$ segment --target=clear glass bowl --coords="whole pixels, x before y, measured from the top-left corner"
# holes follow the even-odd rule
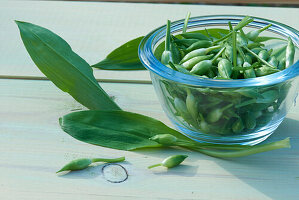
[[[164,65],[154,56],[154,52],[165,39],[166,30],[166,26],[162,26],[148,34],[141,42],[139,48],[139,57],[144,66],[150,71],[151,78],[157,94],[164,110],[171,121],[180,132],[193,139],[200,142],[207,142],[221,144],[244,144],[253,145],[263,141],[273,133],[285,117],[291,106],[295,104],[298,90],[299,61],[288,68],[279,72],[269,75],[261,77],[246,79],[222,80],[202,78],[185,74],[172,70]],[[273,21],[260,18],[254,18],[254,21],[244,28],[245,33],[250,30],[264,27],[270,23],[273,25],[260,35],[280,37],[286,39],[290,36],[295,46],[299,47],[299,35],[298,31],[286,25]],[[190,18],[188,25],[188,32],[193,31],[212,28],[226,28],[229,20],[234,26],[246,16],[213,15],[215,16],[203,16]],[[181,33],[184,23],[184,19],[171,23],[171,33],[175,35]],[[271,40],[267,42],[267,46],[272,47],[277,47],[282,43],[277,40]],[[220,120],[214,118],[217,113],[221,115]],[[298,52],[296,52],[296,56],[295,60],[298,60]]]

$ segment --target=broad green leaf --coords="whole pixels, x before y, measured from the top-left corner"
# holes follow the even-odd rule
[[[108,70],[145,70],[144,66],[142,64],[139,59],[138,54],[138,48],[139,44],[143,38],[143,36],[136,38],[124,44],[111,52],[105,59],[94,65],[91,66],[93,67]]]
[[[158,134],[172,134],[178,138],[190,141],[190,139],[184,136],[175,130],[170,128],[161,122],[157,120],[140,114],[122,111],[89,111],[74,112],[66,115],[60,118],[59,122],[62,129],[71,136],[80,141],[87,143],[120,150],[131,150],[148,147],[160,147],[161,145],[149,139],[151,137]]]
[[[28,52],[33,61],[40,70],[43,73],[61,90],[70,94],[78,102],[90,109],[111,110],[120,110],[118,106],[99,85],[93,75],[92,69],[89,64],[74,52],[72,50],[68,43],[56,34],[45,28],[26,22],[16,21],[19,28],[21,37]]]

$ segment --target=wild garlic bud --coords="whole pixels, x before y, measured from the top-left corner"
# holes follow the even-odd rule
[[[188,156],[186,155],[173,155],[175,156],[171,156],[167,158],[164,161],[163,159],[162,166],[169,168],[175,167],[176,166],[183,162]]]
[[[64,171],[70,171],[81,170],[87,168],[92,162],[92,160],[87,158],[80,158],[82,159],[77,159],[72,161],[64,166],[63,168],[56,172],[56,173]]]
[[[74,160],[65,165],[63,168],[56,172],[57,173],[64,171],[72,171],[81,170],[87,168],[92,163],[99,162],[103,162],[112,163],[125,161],[125,157],[120,157],[118,158],[111,158],[113,159],[105,158],[90,158],[92,159],[87,158],[83,158]]]
[[[154,167],[161,166],[168,167],[166,168],[171,168],[177,166],[185,160],[188,156],[186,155],[175,155],[168,157],[164,160],[163,159],[162,163],[157,164],[149,166],[148,169],[150,169]]]
[[[152,140],[160,144],[165,145],[172,145],[176,143],[177,139],[176,137],[170,134],[160,134],[156,135],[150,138],[150,140]]]

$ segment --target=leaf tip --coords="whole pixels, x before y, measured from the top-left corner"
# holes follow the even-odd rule
[[[61,116],[59,119],[59,125],[62,126],[63,124],[63,118]]]
[[[13,21],[18,25],[20,25],[25,23],[27,22],[16,20]]]

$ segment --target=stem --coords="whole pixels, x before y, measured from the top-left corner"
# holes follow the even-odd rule
[[[235,151],[228,151],[224,152],[211,150],[203,149],[197,149],[199,152],[210,156],[222,158],[230,158],[241,157],[250,155],[263,152],[269,151],[282,148],[290,148],[290,142],[289,138],[286,138],[286,139],[279,141],[261,145],[252,146],[251,148]]]
[[[206,54],[210,52],[211,51],[221,48],[221,46],[219,45],[215,46],[213,46],[208,48],[204,51],[207,51],[205,52]]]
[[[232,40],[233,54],[233,66],[236,67],[237,65],[237,55],[236,40],[236,34],[235,30],[233,30],[232,35]]]
[[[218,144],[204,143],[181,141],[177,141],[174,145],[182,147],[197,151],[201,149],[211,149],[228,150],[241,150],[250,148],[253,146],[245,145],[226,145]]]
[[[171,68],[176,71],[178,71],[174,64],[170,61],[168,62],[170,63],[168,63]]]
[[[210,34],[206,28],[205,29],[205,30],[207,34],[208,35],[210,40],[212,41],[210,42],[213,42],[213,38],[211,34]]]
[[[221,111],[224,111],[229,108],[233,106],[232,102],[231,104],[226,105],[225,107],[221,108]]]
[[[222,41],[226,39],[232,35],[232,32],[229,33],[225,36],[217,40],[212,43],[213,45]]]
[[[233,30],[237,31],[253,21],[253,19],[248,19],[251,17],[247,16],[237,24],[238,25],[234,27]],[[232,35],[232,32],[229,33],[225,36],[213,42],[213,45],[226,39]]]
[[[221,55],[225,49],[227,47],[223,47],[214,57],[211,61],[212,63],[212,64],[216,61],[219,56],[221,56]]]
[[[255,21],[253,19],[248,16],[247,16],[241,20],[234,28],[235,31],[237,31],[244,27],[253,21]]]
[[[148,166],[148,170],[149,169],[156,167],[161,166],[163,165],[160,163],[159,164],[155,164],[150,166]]]
[[[188,12],[185,19],[184,24],[184,28],[183,26],[182,32],[183,34],[186,33],[188,23],[191,13],[192,12]]]
[[[263,59],[261,58],[256,54],[245,46],[243,46],[246,50],[254,56],[263,63],[269,67],[276,69],[276,67],[272,65]]]
[[[171,24],[170,20],[167,20],[167,27],[166,32],[165,47],[165,51],[169,51],[170,49],[170,24]]]
[[[93,163],[96,162],[105,162],[109,163],[120,162],[125,161],[125,157],[118,157],[120,158],[111,159],[99,158],[95,158],[91,159]]]
[[[233,28],[231,22],[229,20],[228,24],[230,31],[233,31]]]
[[[260,33],[265,30],[272,26],[272,24],[268,24],[268,25],[258,30],[259,34]]]

